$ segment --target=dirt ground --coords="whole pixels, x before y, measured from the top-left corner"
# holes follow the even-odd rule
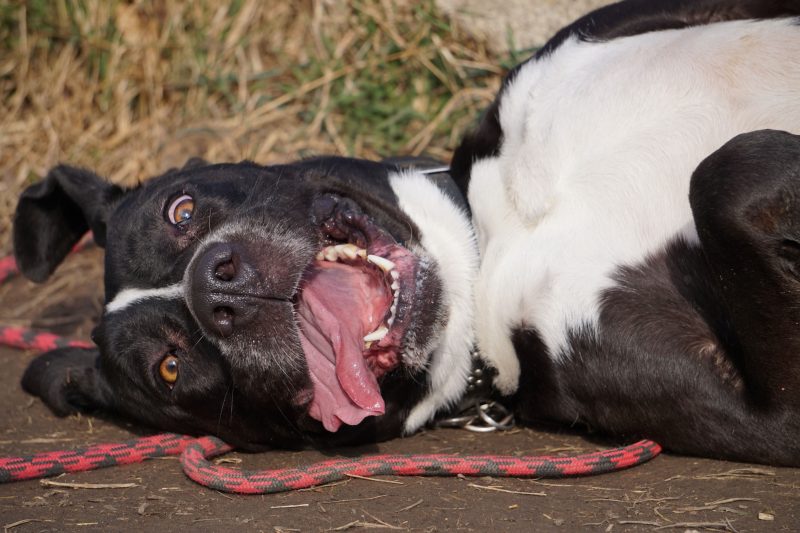
[[[176,458],[157,459],[141,464],[66,475],[51,480],[18,482],[0,486],[0,523],[5,532],[158,530],[163,531],[335,531],[377,529],[423,531],[659,531],[800,531],[800,469],[787,469],[663,455],[644,465],[622,472],[593,477],[562,480],[538,480],[471,478],[398,478],[354,479],[308,490],[265,496],[232,496],[198,486],[185,477]],[[33,354],[2,348],[0,357],[0,457],[126,440],[146,429],[89,417],[56,418],[41,402],[23,393],[18,380]],[[78,337],[85,336],[92,324],[84,318],[99,310],[101,252],[91,249],[69,259],[49,283],[39,288],[19,278],[0,288],[0,302],[18,302],[24,316],[1,311],[0,322],[29,322]],[[459,430],[430,430],[411,437],[360,449],[343,449],[331,455],[362,453],[458,453],[549,454],[585,452],[615,444],[557,430],[520,428],[504,433],[485,435]],[[316,451],[274,452],[257,454],[230,454],[223,459],[228,466],[254,469],[306,464],[329,456]],[[51,482],[87,485],[126,484],[126,488],[72,488]]]

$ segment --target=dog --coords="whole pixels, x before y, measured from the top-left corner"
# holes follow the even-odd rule
[[[326,446],[375,441],[413,433],[478,389],[507,404],[521,423],[551,421],[623,437],[649,437],[675,453],[777,465],[800,466],[800,125],[800,2],[759,0],[627,0],[592,13],[559,31],[541,50],[507,75],[495,101],[454,153],[449,172],[431,168],[427,160],[368,161],[327,156],[283,165],[190,163],[128,190],[81,169],[60,165],[21,195],[12,231],[19,269],[32,280],[44,281],[88,229],[105,249],[105,308],[93,335],[95,349],[64,348],[43,354],[31,363],[21,383],[59,414],[91,409],[115,413],[173,432],[213,434],[240,448]]]

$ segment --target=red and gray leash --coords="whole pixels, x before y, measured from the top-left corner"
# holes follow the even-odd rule
[[[531,456],[525,457],[490,455],[464,456],[438,454],[428,455],[376,455],[354,458],[327,460],[302,467],[257,471],[238,470],[211,463],[208,459],[231,451],[232,447],[215,437],[195,437],[164,433],[113,444],[101,444],[73,450],[46,452],[16,457],[0,457],[0,483],[40,478],[144,461],[152,458],[179,455],[184,474],[201,485],[225,492],[244,494],[267,494],[317,486],[355,476],[393,475],[398,476],[477,476],[551,478],[599,474],[615,471],[642,464],[660,453],[662,448],[654,442],[645,440],[623,447],[572,456]],[[46,332],[37,332],[28,328],[0,326],[0,344],[21,349],[43,351],[65,346],[90,347],[88,342],[68,339]],[[13,257],[0,258],[0,284],[18,273]]]

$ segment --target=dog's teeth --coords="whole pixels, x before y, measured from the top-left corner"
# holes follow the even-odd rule
[[[344,244],[342,245],[338,245],[335,247],[340,257],[344,256],[345,257],[352,260],[356,258],[358,255],[359,248],[352,244]]]
[[[381,326],[371,333],[363,337],[364,342],[378,341],[385,337],[388,332],[388,328]]]
[[[387,326],[390,327],[393,325],[395,317],[392,315],[387,321]]]
[[[399,278],[399,272],[395,271],[397,270],[392,270],[390,273],[391,277],[395,280],[398,280]]]
[[[391,285],[391,289],[395,292],[400,289],[399,283],[396,281],[394,281]]]
[[[374,342],[370,341],[364,343],[364,349],[366,350],[370,349],[373,343]]]
[[[395,264],[391,261],[382,257],[374,255],[368,255],[367,258],[368,261],[374,264],[386,272],[390,272],[395,268]]]
[[[348,243],[332,246],[327,246],[317,253],[315,257],[319,261],[327,261],[334,262],[345,259],[352,260],[359,258],[366,260],[368,256],[366,250],[360,248],[353,244]]]
[[[323,250],[324,256],[327,261],[335,261],[337,260],[339,256],[338,252],[335,247],[331,246],[332,247],[327,247]]]

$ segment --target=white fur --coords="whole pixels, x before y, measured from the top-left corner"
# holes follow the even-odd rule
[[[120,311],[128,307],[144,300],[153,299],[182,299],[184,295],[184,287],[183,283],[179,283],[166,287],[146,289],[132,288],[124,289],[117,293],[113,300],[105,306],[105,313],[108,314]]]
[[[476,331],[479,349],[499,371],[495,384],[505,394],[515,391],[520,370],[510,339],[510,329],[521,325],[536,328],[556,362],[564,357],[570,328],[597,325],[600,292],[614,284],[610,276],[621,265],[638,264],[678,235],[698,243],[687,197],[691,173],[702,160],[738,133],[767,128],[800,132],[800,27],[792,20],[730,22],[685,29],[656,32],[596,44],[569,39],[551,55],[523,66],[502,97],[499,114],[504,139],[499,155],[476,162],[472,169],[469,196],[483,261],[476,290]]]
[[[405,423],[405,433],[412,433],[433,417],[436,412],[458,400],[465,390],[471,366],[470,353],[474,343],[473,326],[473,288],[477,274],[478,264],[477,246],[468,215],[443,193],[441,189],[419,172],[411,171],[389,175],[390,183],[399,200],[399,205],[421,231],[421,243],[427,253],[436,260],[443,285],[447,317],[446,327],[430,357],[429,364],[430,387],[425,398],[412,409]]]

